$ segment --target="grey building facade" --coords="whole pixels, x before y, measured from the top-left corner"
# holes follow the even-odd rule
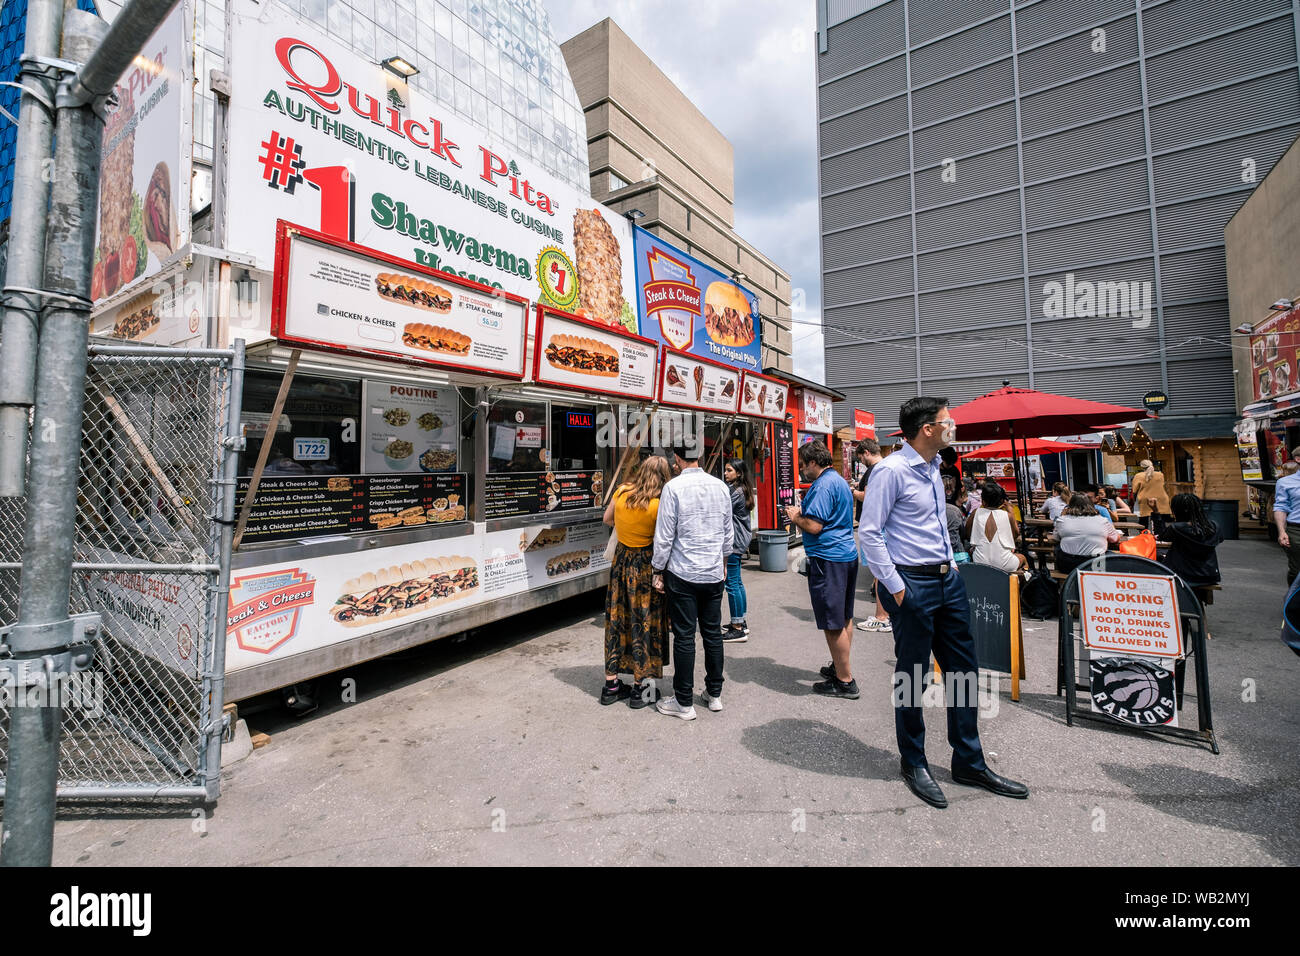
[[[837,427],[859,406],[893,428],[900,403],[917,394],[942,394],[956,405],[999,386],[1004,381],[1083,398],[1139,405],[1145,392],[1161,388],[1170,395],[1169,416],[1233,413],[1234,381],[1223,234],[1226,223],[1300,132],[1300,72],[1297,65],[1298,0],[817,0],[819,182],[826,381],[850,399],[836,406]]]

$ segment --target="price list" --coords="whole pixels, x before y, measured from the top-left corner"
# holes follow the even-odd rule
[[[403,476],[323,476],[265,477],[260,481],[243,540],[263,542],[369,531],[387,531],[433,523],[466,520],[466,474],[460,473]],[[243,508],[250,480],[242,477],[237,484],[236,510]]]

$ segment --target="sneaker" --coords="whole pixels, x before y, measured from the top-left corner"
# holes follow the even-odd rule
[[[747,626],[743,622],[731,622],[723,631],[722,639],[724,643],[740,643],[747,642],[749,633]]]
[[[627,702],[630,709],[641,709],[654,703],[657,697],[657,687],[651,683],[633,685]]]
[[[724,709],[720,697],[712,697],[706,690],[702,695],[702,699],[710,711],[715,712],[720,712]]]
[[[820,668],[819,672],[823,678],[828,680],[837,678],[837,673],[834,666],[834,662],[833,661]]]
[[[892,624],[888,621],[882,621],[873,617],[860,622],[856,625],[857,629],[869,632],[885,633],[892,632]]]
[[[665,715],[678,717],[684,720],[693,720],[697,717],[693,706],[682,706],[673,694],[664,697],[655,705],[658,712]]]
[[[620,681],[616,689],[608,686],[603,686],[600,696],[600,703],[603,705],[610,705],[622,700],[628,699],[632,693],[632,689],[626,684]]]
[[[860,696],[858,687],[855,680],[846,683],[834,678],[829,678],[824,682],[813,683],[812,688],[813,692],[820,695],[855,700]]]

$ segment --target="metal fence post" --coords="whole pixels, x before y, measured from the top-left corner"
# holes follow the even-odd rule
[[[17,661],[43,661],[46,683],[53,690],[54,675],[72,669],[67,649],[79,635],[69,611],[75,537],[69,519],[76,514],[87,361],[91,278],[100,169],[103,123],[99,110],[140,47],[175,4],[176,0],[131,0],[110,29],[96,16],[71,9],[64,14],[63,59],[85,64],[76,75],[60,83],[56,99],[56,144],[43,287],[44,308],[39,341],[30,479],[42,494],[29,501],[24,543],[19,622],[10,632],[10,651]],[[52,856],[62,708],[58,693],[49,693],[43,705],[12,708],[1,866],[49,866]]]
[[[20,106],[14,173],[10,239],[5,277],[5,297],[0,354],[0,496],[13,497],[25,494],[28,418],[33,403],[39,298],[24,290],[40,289],[43,279],[50,181],[45,169],[53,147],[55,77],[36,58],[49,59],[59,54],[64,11],[63,0],[31,0],[27,9],[24,58],[19,78],[24,88]]]

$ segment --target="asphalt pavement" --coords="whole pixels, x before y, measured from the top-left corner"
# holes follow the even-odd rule
[[[857,701],[824,699],[809,690],[829,655],[809,609],[804,577],[746,569],[751,639],[727,647],[723,712],[715,714],[697,702],[694,722],[596,702],[602,679],[603,591],[489,627],[460,641],[448,639],[323,679],[321,709],[296,721],[272,706],[243,708],[251,729],[271,734],[271,743],[224,771],[222,798],[208,816],[187,807],[140,808],[64,807],[56,829],[56,865],[454,864],[838,864],[1291,865],[1300,864],[1300,833],[1295,824],[1300,777],[1300,660],[1277,639],[1286,561],[1274,545],[1243,539],[1220,546],[1225,585],[1210,610],[1209,672],[1220,755],[1203,745],[1087,723],[1066,727],[1063,699],[1055,695],[1056,623],[1026,622],[1027,677],[1020,702],[1011,702],[1007,682],[980,720],[989,765],[1031,787],[1029,800],[1012,800],[953,784],[942,710],[927,708],[928,760],[951,805],[940,811],[919,802],[900,781],[891,701],[892,637],[857,632],[851,660],[863,696]],[[356,680],[356,703],[342,702],[343,679]],[[1181,721],[1195,725],[1195,702],[1189,696]],[[703,690],[703,654],[697,654],[696,694]]]

